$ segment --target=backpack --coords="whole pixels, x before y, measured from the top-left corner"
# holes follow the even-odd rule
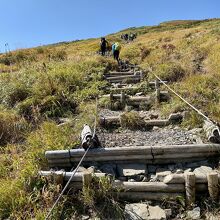
[[[120,44],[117,42],[116,44],[115,42],[114,50],[115,50],[119,51],[121,48]]]

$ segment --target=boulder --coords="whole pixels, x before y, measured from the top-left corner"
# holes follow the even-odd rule
[[[117,165],[117,171],[120,177],[121,176],[128,176],[126,177],[133,176],[143,174],[147,174],[147,168],[145,164],[121,164]]]
[[[127,204],[125,207],[125,219],[128,220],[166,220],[166,215],[165,211],[158,206],[150,206],[146,204],[138,203],[135,203],[131,204]]]

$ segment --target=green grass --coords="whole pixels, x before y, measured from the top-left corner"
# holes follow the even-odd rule
[[[99,39],[90,39],[72,42],[66,42],[29,49],[19,50],[6,54],[0,55],[0,147],[0,219],[43,219],[51,206],[60,189],[45,180],[38,177],[37,173],[38,169],[46,169],[47,165],[44,155],[45,150],[66,149],[78,146],[80,130],[85,122],[93,126],[95,114],[95,98],[100,95],[105,94],[108,86],[107,82],[103,80],[102,74],[117,68],[117,63],[111,58],[100,57],[96,53],[99,49]],[[146,79],[155,79],[149,70],[163,78],[172,82],[171,87],[213,119],[220,123],[220,87],[219,83],[220,77],[220,39],[219,35],[220,25],[220,19],[211,19],[202,21],[174,21],[162,24],[158,26],[134,28],[124,30],[106,37],[109,42],[119,41],[122,45],[121,58],[138,64],[145,69],[147,75],[142,85],[142,92],[148,92]],[[197,117],[189,108],[176,98],[172,98],[172,102],[160,106],[163,114],[167,116],[172,112],[189,111],[184,126],[201,126],[201,118]],[[59,219],[62,212],[65,217],[77,210],[76,203],[65,196],[59,207],[61,213],[55,210],[55,218]],[[128,112],[123,119],[124,127],[134,129],[143,127],[141,119],[132,112]],[[89,200],[88,195],[84,195],[88,200],[87,209],[92,205],[95,210],[100,201],[111,198],[109,194],[101,195],[106,191],[100,186],[99,192],[95,191],[101,200],[94,197]],[[133,43],[127,44],[120,40],[120,35],[127,32],[137,32],[138,36]],[[55,121],[66,116],[71,119],[71,124],[58,127]],[[112,210],[120,210],[118,204],[106,203],[111,205]],[[108,101],[104,99],[100,102],[100,106],[109,106]],[[108,207],[102,208],[108,213]],[[86,205],[86,199],[81,203]],[[64,207],[68,207],[66,213]]]

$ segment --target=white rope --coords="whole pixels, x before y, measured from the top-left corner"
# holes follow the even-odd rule
[[[184,102],[189,106],[206,120],[212,123],[214,123],[212,120],[205,115],[199,110],[195,107],[182,97],[178,94],[169,86],[156,75],[152,72],[153,75],[163,84],[172,92]]]
[[[70,178],[66,184],[62,191],[56,200],[51,209],[47,215],[45,219],[46,220],[48,220],[50,217],[55,207],[58,203],[61,198],[68,187],[70,183],[72,180],[72,179],[76,173],[79,167],[83,161],[91,146],[90,144],[89,146],[83,155],[77,166],[74,170]],[[95,116],[94,127],[92,139],[95,137],[96,129],[96,123],[97,125],[96,121],[98,104],[97,103],[98,103],[98,99],[96,98],[96,111]]]

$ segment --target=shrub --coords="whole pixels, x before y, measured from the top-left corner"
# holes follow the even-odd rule
[[[25,134],[29,129],[29,126],[25,119],[16,114],[14,111],[5,110],[1,110],[0,113],[0,145],[4,145],[10,143],[15,143],[24,140]]]
[[[132,111],[130,112],[126,112],[122,114],[121,115],[120,117],[121,125],[123,128],[127,128],[132,130],[137,129],[141,129],[143,130],[145,128],[144,123],[145,125],[143,118],[141,118],[139,114],[136,112]]]
[[[161,79],[171,82],[175,82],[181,80],[185,75],[186,74],[184,69],[181,66],[181,65],[174,63],[166,63],[158,65],[155,71],[155,74],[162,78]]]

